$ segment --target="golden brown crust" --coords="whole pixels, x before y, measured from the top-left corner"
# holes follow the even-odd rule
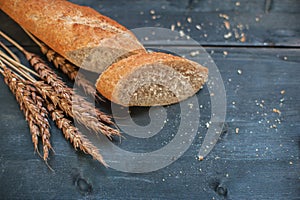
[[[0,0],[1,9],[6,13],[24,28],[30,32],[57,52],[78,66],[80,66],[82,61],[76,60],[76,56],[70,57],[68,53],[81,49],[90,49],[98,46],[101,40],[112,37],[117,34],[121,34],[128,30],[123,26],[108,17],[102,15],[93,9],[88,7],[78,5],[62,0]],[[134,36],[130,33],[132,37],[136,40],[137,45],[141,46]]]
[[[96,83],[96,88],[103,96],[117,104],[125,105],[119,97],[113,92],[118,91],[118,83],[122,80],[126,80],[134,72],[138,69],[144,66],[149,65],[155,65],[162,64],[171,67],[177,71],[181,74],[184,75],[185,72],[182,71],[180,67],[187,63],[195,68],[192,70],[196,73],[200,73],[202,77],[203,75],[203,80],[191,84],[194,88],[194,93],[198,91],[207,79],[208,69],[204,67],[199,65],[199,64],[177,56],[172,55],[163,53],[144,53],[140,54],[136,54],[129,57],[121,60],[113,64],[102,73],[98,79]],[[157,103],[161,105],[169,104],[167,103]],[[176,103],[172,101],[171,103]],[[142,105],[142,103],[138,105]]]

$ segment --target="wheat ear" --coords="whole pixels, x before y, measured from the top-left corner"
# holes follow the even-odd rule
[[[35,151],[39,154],[38,145],[38,136],[42,137],[44,155],[43,157],[48,167],[52,170],[50,166],[47,163],[48,154],[50,149],[52,149],[49,139],[50,137],[50,132],[44,131],[48,128],[49,130],[49,124],[47,118],[48,113],[45,107],[42,106],[46,98],[47,108],[51,115],[52,119],[56,122],[58,128],[61,129],[66,139],[70,141],[73,145],[75,149],[79,148],[81,150],[85,153],[91,155],[95,159],[102,163],[106,167],[108,166],[99,152],[98,148],[91,144],[77,128],[72,125],[71,121],[66,118],[61,110],[55,108],[53,104],[49,103],[48,98],[53,97],[53,96],[44,94],[49,90],[51,91],[51,87],[40,81],[31,82],[25,81],[17,76],[17,75],[3,65],[0,59],[0,63],[3,70],[0,67],[0,71],[3,75],[6,83],[15,95],[17,99],[29,125],[30,131],[32,135],[32,140],[34,144]],[[25,72],[20,71],[21,75]],[[17,70],[13,65],[11,66]],[[41,93],[42,97],[40,95]]]
[[[42,53],[47,57],[48,61],[52,62],[57,69],[61,69],[61,71],[69,77],[72,81],[76,81],[77,85],[81,87],[84,91],[87,94],[96,97],[97,101],[98,100],[104,101],[103,100],[97,93],[95,87],[83,74],[79,72],[79,68],[65,59],[64,57],[57,53],[53,50],[43,43],[41,42],[30,33],[26,30],[24,28],[24,30],[28,35],[40,48]]]
[[[52,119],[56,123],[57,127],[61,129],[66,139],[70,141],[75,149],[79,148],[81,150],[86,153],[91,155],[92,157],[100,162],[105,166],[107,167],[108,166],[99,152],[99,150],[95,146],[91,144],[89,140],[85,138],[83,134],[74,126],[73,126],[71,121],[66,118],[61,110],[57,109],[54,108],[56,107],[52,104],[48,104],[47,108],[48,108],[49,112],[51,113]]]
[[[41,98],[33,91],[31,89],[26,81],[22,80],[11,71],[2,64],[3,69],[2,74],[4,77],[5,82],[9,87],[11,91],[15,96],[20,106],[20,108],[24,113],[25,117],[28,122],[30,130],[32,137],[32,141],[34,145],[34,149],[39,153],[38,146],[38,136],[42,137],[43,149],[43,160],[47,161],[49,154],[49,152],[52,148],[50,141],[50,130],[49,132],[50,126],[47,117],[48,113],[45,107],[43,107],[43,99]]]

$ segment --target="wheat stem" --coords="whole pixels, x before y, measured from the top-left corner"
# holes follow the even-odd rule
[[[16,62],[21,63],[18,57],[5,45],[0,41],[0,46],[13,58]]]
[[[0,50],[0,56],[6,59],[7,60],[12,64],[23,69],[24,70],[36,76],[39,76],[36,72],[23,65],[20,63],[19,63],[5,54],[4,52]]]
[[[0,35],[16,47],[21,51],[25,49],[24,48],[11,38],[0,30]]]
[[[23,70],[17,67],[4,58],[0,56],[0,60],[2,64],[3,62],[16,71],[24,77],[29,80],[33,82],[36,80],[26,72]]]

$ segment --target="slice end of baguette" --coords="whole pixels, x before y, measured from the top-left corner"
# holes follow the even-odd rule
[[[195,94],[204,84],[207,80],[208,76],[208,69],[195,62],[179,57],[163,53],[146,53],[142,54],[137,54],[121,60],[113,64],[102,73],[97,81],[96,86],[97,90],[105,97],[115,103],[125,106],[144,106],[167,105],[179,102]]]

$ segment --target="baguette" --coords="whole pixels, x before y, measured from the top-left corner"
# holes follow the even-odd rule
[[[145,52],[144,48],[132,33],[123,26],[111,19],[102,15],[93,9],[85,6],[80,6],[64,0],[0,0],[0,8],[7,14],[24,28],[30,32],[58,53],[77,66],[92,71],[100,73],[111,64],[122,57],[126,57],[140,51]]]
[[[97,90],[105,97],[118,104],[125,106],[142,106],[165,105],[176,103],[185,99],[195,94],[207,80],[208,76],[208,69],[195,62],[190,61],[186,59],[168,54],[162,53],[145,53],[143,54],[136,54],[112,64],[108,69],[101,74],[96,83]]]
[[[183,58],[163,53],[148,53],[132,33],[123,26],[111,19],[100,14],[96,11],[88,7],[81,6],[62,0],[0,0],[0,8],[24,28],[65,58],[77,66],[100,74],[96,84],[97,90],[105,97],[115,103],[126,106],[147,106],[172,104],[185,99],[195,94],[203,85],[207,81],[208,75],[208,69],[196,63]]]

